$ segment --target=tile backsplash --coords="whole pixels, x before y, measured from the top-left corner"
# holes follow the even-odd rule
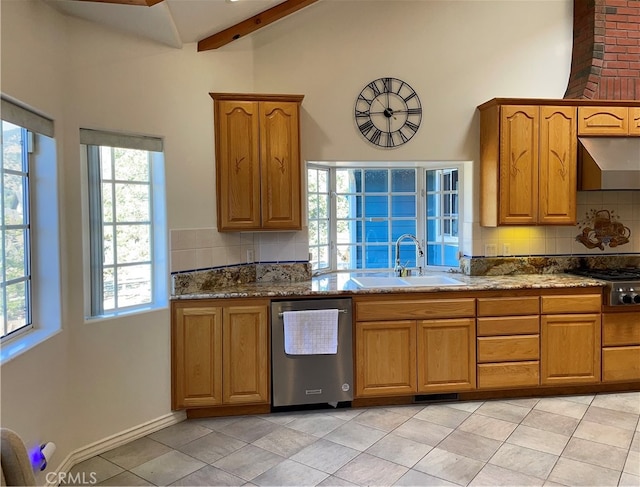
[[[224,233],[218,232],[216,228],[199,228],[197,229],[175,229],[170,231],[170,239],[171,269],[172,273],[229,266],[254,262],[259,263],[308,262],[308,233],[306,228],[298,232]]]
[[[585,254],[594,255],[629,253],[640,253],[640,191],[582,191],[577,193],[577,225],[567,226],[482,227],[476,222],[467,225],[466,230],[472,233],[471,243],[467,240],[464,251],[467,256],[471,250],[473,256],[493,256],[490,251],[494,248],[497,256],[571,255]],[[593,230],[595,214],[600,215],[610,215],[612,221],[617,222],[617,226],[623,229],[625,235],[629,233],[628,242],[621,243],[624,239],[617,240],[618,245],[610,245],[611,236],[605,238],[604,244],[589,249],[582,241],[595,242],[602,239],[592,234],[588,239],[576,237],[584,235],[585,228]]]

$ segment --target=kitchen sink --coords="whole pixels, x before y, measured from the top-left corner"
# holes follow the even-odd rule
[[[422,276],[410,276],[399,278],[403,280],[408,283],[409,286],[441,286],[464,285],[465,283],[455,279],[446,276],[434,275],[426,275]]]
[[[389,276],[359,276],[351,278],[360,288],[379,288],[402,287],[430,287],[449,286],[464,285],[465,283],[446,276],[434,275],[427,275],[423,276],[409,276],[405,277]]]

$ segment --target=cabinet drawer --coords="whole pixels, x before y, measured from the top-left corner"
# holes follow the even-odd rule
[[[367,301],[356,302],[356,321],[363,321],[389,320],[400,319],[418,319],[475,317],[475,298],[461,298],[457,299],[408,300],[397,300],[379,301],[375,302]]]
[[[477,323],[477,336],[483,336],[508,335],[526,335],[539,333],[539,316],[504,316],[506,317],[486,318],[478,318]]]
[[[524,362],[480,364],[477,369],[478,385],[478,389],[489,388],[501,388],[514,387],[535,386],[539,385],[539,361]]]
[[[509,361],[528,360],[535,360],[539,359],[539,335],[521,335],[523,336],[503,337],[481,337],[477,339],[478,350],[477,351],[478,363]]]
[[[600,294],[590,294],[588,295],[569,295],[547,296],[542,296],[541,309],[542,307],[542,314],[569,313],[583,313],[600,312],[601,309],[602,299]]]
[[[632,312],[634,313],[607,314],[603,314],[602,342],[603,346],[630,345],[640,345],[640,313]]]
[[[629,113],[627,107],[578,107],[578,135],[628,135],[629,131],[628,121]]]
[[[640,380],[640,346],[604,348],[602,352],[602,358],[603,362],[602,371],[602,381],[611,381]]]
[[[539,297],[535,296],[526,296],[524,297],[502,298],[478,298],[478,316],[495,316],[528,315],[539,314],[540,310],[539,303]]]
[[[640,107],[629,107],[629,135],[640,135]]]

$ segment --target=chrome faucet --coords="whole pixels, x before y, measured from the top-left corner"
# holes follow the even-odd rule
[[[396,241],[396,264],[394,268],[394,272],[398,277],[403,276],[406,270],[406,266],[402,266],[400,263],[400,243],[405,239],[409,239],[413,240],[416,246],[420,258],[424,258],[424,252],[420,243],[416,236],[407,233],[400,236]],[[419,266],[420,274],[422,274],[422,266]]]

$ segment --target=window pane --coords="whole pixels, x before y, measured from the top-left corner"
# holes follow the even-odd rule
[[[365,214],[367,218],[376,217],[388,217],[388,196],[365,196]]]
[[[441,249],[442,249],[440,245],[430,244],[427,247],[427,263],[430,265],[442,265]]]
[[[416,236],[416,220],[394,220],[391,225],[392,227],[392,236],[391,238],[394,243],[401,235],[408,233]]]
[[[151,263],[145,265],[141,265],[122,267],[118,267],[117,281],[118,299],[118,307],[125,307],[143,304],[151,302]]]
[[[318,239],[318,243],[321,245],[327,245],[329,242],[329,231],[328,222],[326,221],[319,221],[318,228],[319,234]]]
[[[392,192],[416,192],[416,170],[412,169],[403,169],[401,170],[392,170]]]
[[[5,269],[7,281],[27,276],[26,262],[27,256],[27,235],[26,230],[20,229],[14,230],[5,230],[5,237],[6,241],[5,246]]]
[[[101,146],[100,149],[100,166],[102,171],[101,176],[103,180],[113,180],[112,165],[113,162],[112,157],[112,148]]]
[[[329,190],[328,185],[328,171],[324,170],[320,171],[318,171],[318,191],[324,193],[328,193]]]
[[[319,237],[318,222],[316,221],[309,221],[308,226],[309,241],[309,245],[318,245],[319,243]]]
[[[324,246],[319,248],[318,259],[318,267],[321,268],[325,268],[329,267],[329,248]]]
[[[351,262],[351,250],[353,247],[349,245],[337,245],[336,249],[337,251],[337,263],[338,269],[347,269],[356,268],[354,263]]]
[[[109,222],[113,222],[113,204],[112,189],[113,185],[110,183],[102,183],[102,218],[105,223]]]
[[[365,242],[369,243],[372,242],[388,242],[389,240],[388,221],[379,222],[375,222],[367,221],[365,224]]]
[[[115,179],[123,181],[149,181],[149,155],[147,151],[119,148],[113,148],[114,155]]]
[[[391,266],[389,256],[389,246],[384,246],[368,245],[365,252],[366,262],[366,268],[390,268]]]
[[[388,192],[388,170],[365,170],[365,192]]]
[[[150,225],[119,225],[116,230],[117,248],[117,264],[151,261]]]
[[[23,129],[20,127],[5,121],[2,121],[2,141],[3,163],[4,169],[19,171],[24,171],[23,162],[23,144],[22,146]]]
[[[115,283],[114,268],[105,268],[103,271],[103,297],[104,295],[103,306],[105,311],[115,309]]]
[[[116,212],[116,220],[119,222],[141,222],[150,220],[150,213],[149,200],[150,186],[147,184],[115,184]]]
[[[314,193],[318,192],[318,188],[317,181],[318,170],[312,169],[308,169],[307,178],[307,188],[309,193],[313,192]]]
[[[417,258],[417,250],[415,244],[406,244],[403,242],[400,246],[400,262],[402,266],[409,267],[418,267]],[[395,248],[394,251],[395,254]]]
[[[7,285],[6,289],[7,309],[7,333],[14,331],[28,324],[27,304],[28,300],[27,291],[27,287],[25,282],[21,282]]]
[[[444,265],[451,266],[458,266],[458,246],[446,245],[444,247]]]
[[[114,238],[112,225],[103,225],[103,261],[105,265],[112,265],[115,263],[113,249],[114,251],[114,245],[113,238]]]
[[[404,196],[391,196],[392,208],[392,217],[416,217],[416,199],[415,195],[408,195]]]
[[[438,207],[438,196],[435,194],[428,194],[427,197],[427,215],[428,217],[432,217],[437,215]]]
[[[23,225],[28,224],[24,199],[26,178],[24,176],[11,174],[4,174],[4,180],[3,193],[5,209],[5,225]]]
[[[436,189],[436,180],[437,178],[436,171],[432,170],[428,171],[427,171],[426,175],[427,183],[427,191],[435,191]]]
[[[336,235],[338,243],[354,243],[362,241],[362,222],[357,220],[342,220],[337,222],[337,235]]]

